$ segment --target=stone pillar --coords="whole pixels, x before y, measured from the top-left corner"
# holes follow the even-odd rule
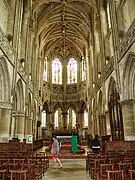
[[[99,117],[99,130],[100,136],[106,135],[106,116],[104,114],[100,114]]]
[[[126,100],[122,102],[121,103],[122,106],[123,120],[124,136],[125,140],[135,140],[135,115],[134,110],[135,104],[135,100],[131,100],[133,99],[129,100]]]
[[[22,112],[18,111],[16,115],[16,135],[18,138],[19,139],[21,140],[19,141],[23,141],[24,137],[24,130],[25,116],[25,112]]]
[[[83,127],[84,117],[84,113],[82,112],[78,112],[77,115],[77,124],[81,125],[80,126],[80,129],[84,128]]]
[[[107,135],[111,135],[111,129],[110,124],[109,111],[107,111],[105,112],[106,120],[106,133]]]
[[[53,115],[51,111],[47,112],[47,136],[51,137],[50,138],[51,141],[52,134],[52,130],[54,126],[52,125],[54,125],[53,120]]]
[[[10,121],[11,119],[11,111],[12,105],[10,103],[0,102],[0,142],[7,142],[9,139]]]
[[[63,124],[63,128],[66,129],[67,129],[67,117],[68,113],[67,112],[63,112],[62,114]]]
[[[26,131],[27,133],[27,135],[32,135],[32,118],[28,116],[27,116],[26,120],[27,118],[26,123],[27,128],[26,126],[27,129]]]

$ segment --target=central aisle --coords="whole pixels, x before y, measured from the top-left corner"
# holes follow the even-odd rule
[[[63,168],[56,168],[52,166],[53,161],[51,159],[50,162],[50,166],[46,173],[45,172],[45,177],[44,175],[43,180],[72,180],[70,179],[75,180],[82,180],[82,179],[86,180],[90,180],[90,176],[89,178],[88,175],[85,171],[85,165],[86,161],[85,160],[73,159],[65,159],[61,160],[61,161],[63,165]]]

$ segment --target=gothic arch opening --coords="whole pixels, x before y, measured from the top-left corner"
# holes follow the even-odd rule
[[[10,102],[10,92],[11,88],[10,83],[9,71],[8,70],[7,64],[6,60],[7,61],[5,57],[0,57],[0,101],[5,102]]]
[[[124,99],[134,99],[135,97],[135,54],[132,53],[128,55],[127,61],[126,61],[124,70],[123,75],[123,93]]]
[[[109,98],[112,93],[112,92],[116,90],[116,82],[114,78],[112,76],[110,79],[108,90],[108,101],[109,99]]]
[[[23,85],[21,79],[19,79],[17,83],[16,96],[17,94],[17,110],[22,111],[24,111],[24,98]]]
[[[124,140],[124,135],[123,124],[122,109],[120,101],[120,97],[119,93],[118,93],[116,88],[116,84],[115,80],[111,77],[108,91],[108,103],[109,115],[111,131],[112,139],[114,141]]]

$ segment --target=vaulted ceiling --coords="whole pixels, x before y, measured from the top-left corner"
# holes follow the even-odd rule
[[[35,0],[34,4],[33,5],[33,13],[37,20],[37,39],[40,47],[40,51],[43,51],[45,56],[59,56],[62,58],[66,58],[70,56],[83,56],[85,51],[85,49],[88,43],[89,36],[91,32],[92,20],[93,19],[92,14],[96,9],[96,5],[95,0]]]

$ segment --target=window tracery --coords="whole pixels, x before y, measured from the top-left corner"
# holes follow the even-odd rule
[[[47,78],[48,70],[48,65],[47,58],[44,62],[44,67],[43,76],[43,80],[46,81],[47,81],[48,77]]]
[[[57,58],[55,58],[52,62],[52,83],[57,84],[62,84],[62,65],[61,61]]]
[[[68,81],[67,79],[68,84],[78,83],[77,82],[77,61],[73,58],[71,58],[68,63],[67,68],[67,75]]]
[[[82,81],[85,81],[86,79],[86,60],[85,62],[84,58],[82,58]]]

